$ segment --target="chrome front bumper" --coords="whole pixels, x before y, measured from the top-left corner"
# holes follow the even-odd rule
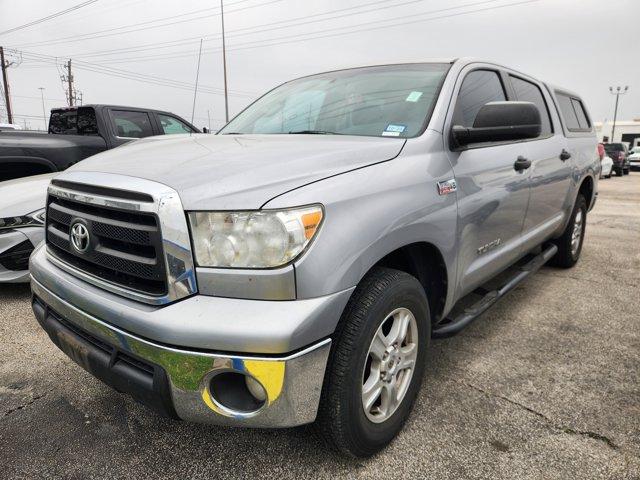
[[[89,371],[100,378],[89,360],[91,345],[103,345],[104,349],[114,348],[114,360],[119,353],[134,359],[138,358],[161,368],[166,375],[171,403],[178,417],[187,421],[233,426],[274,428],[295,426],[315,421],[331,340],[326,339],[293,354],[282,356],[258,356],[211,353],[167,346],[133,335],[83,311],[59,297],[36,280],[32,278],[32,290],[36,300],[34,311],[40,323],[46,326],[48,314],[54,312],[71,330],[62,329],[55,331],[45,328],[59,346],[75,361]],[[210,379],[223,372],[235,372],[252,377],[261,384],[266,394],[266,399],[260,408],[254,411],[238,411],[227,408],[214,399],[210,387]],[[75,331],[79,340],[72,340]]]

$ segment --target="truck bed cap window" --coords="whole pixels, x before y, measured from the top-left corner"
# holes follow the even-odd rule
[[[581,100],[560,92],[556,92],[556,95],[561,112],[568,130],[571,131],[588,131],[591,129],[591,125],[585,111]]]

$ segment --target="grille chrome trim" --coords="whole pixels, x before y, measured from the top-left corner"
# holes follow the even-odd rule
[[[60,198],[103,207],[138,212],[154,213],[158,218],[162,241],[165,269],[167,277],[167,293],[163,295],[153,295],[131,290],[81,270],[56,257],[47,246],[47,258],[58,267],[79,278],[100,288],[128,298],[152,305],[164,305],[197,293],[195,268],[186,218],[178,193],[168,186],[141,178],[95,172],[66,172],[57,179],[86,185],[102,187],[106,189],[125,190],[146,194],[153,198],[153,203],[75,191],[50,184],[48,188],[48,194]]]

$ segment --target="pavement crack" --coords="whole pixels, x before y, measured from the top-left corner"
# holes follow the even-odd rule
[[[5,412],[4,411],[3,418],[4,418],[31,405],[37,401],[38,400],[46,396],[46,392],[44,393],[35,395],[28,401],[27,402],[10,409]]]
[[[619,450],[619,447],[616,443],[606,436],[593,431],[583,430],[578,430],[562,425],[558,425],[551,419],[544,414],[515,400],[505,396],[493,393],[468,382],[462,381],[457,382],[460,383],[485,395],[486,396],[496,398],[507,402],[540,418],[552,429],[566,434],[582,436],[603,442],[613,450]]]

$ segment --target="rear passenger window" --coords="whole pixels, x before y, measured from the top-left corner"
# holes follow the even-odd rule
[[[589,130],[591,127],[583,107],[582,103],[579,99],[573,98],[565,94],[555,92],[560,109],[568,130],[572,131]]]
[[[153,135],[153,130],[151,126],[151,122],[147,112],[132,111],[116,110],[112,110],[112,114],[116,129],[117,137],[142,138]]]
[[[515,77],[511,76],[511,83],[514,89],[517,99],[520,101],[532,102],[537,106],[540,112],[541,120],[541,136],[546,136],[552,134],[551,122],[548,109],[543,94],[538,86],[528,81]]]
[[[456,103],[453,120],[455,125],[467,127],[472,127],[477,114],[482,107],[487,103],[495,101],[506,101],[506,96],[499,76],[496,71],[482,70],[476,70],[469,73],[465,78],[460,89]]]

